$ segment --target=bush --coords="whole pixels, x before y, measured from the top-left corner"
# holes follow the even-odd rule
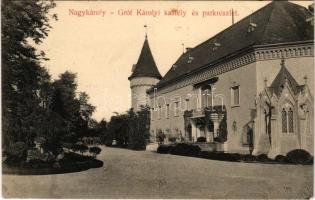
[[[287,161],[287,160],[286,156],[281,155],[277,155],[275,158],[275,161],[281,163],[286,163]]]
[[[11,165],[14,165],[19,164],[19,163],[24,161],[26,156],[26,146],[24,142],[17,142],[9,146],[4,152],[7,156],[7,158],[6,162]]]
[[[180,143],[173,146],[175,147],[170,149],[170,153],[175,155],[190,156],[199,156],[199,155],[201,151],[200,147],[198,146],[193,145],[184,143]]]
[[[311,156],[308,152],[302,149],[296,149],[294,150],[293,150],[289,152],[288,152],[286,156],[289,163],[296,164],[308,164],[310,161],[312,157]]]
[[[200,156],[200,157],[208,159],[217,160],[226,161],[230,161],[235,162],[241,160],[241,155],[236,153],[232,153],[216,152],[211,152],[203,151],[199,154]]]
[[[262,162],[266,162],[270,160],[266,154],[261,154],[257,156],[256,159],[257,161]]]
[[[90,153],[93,154],[93,157],[97,157],[95,156],[101,153],[100,152],[102,151],[102,149],[96,146],[92,147],[90,147],[89,150]]]
[[[157,149],[157,153],[163,154],[167,154],[171,152],[170,151],[172,147],[168,145],[159,145]]]
[[[72,148],[74,152],[75,150],[77,152],[78,151],[82,154],[87,151],[88,151],[88,146],[87,146],[83,144],[74,144]]]
[[[204,137],[198,137],[197,140],[197,142],[206,142],[206,138]]]
[[[242,160],[247,161],[251,161],[249,162],[254,161],[256,160],[256,157],[252,155],[247,154],[246,156],[245,154],[242,158]]]
[[[29,161],[27,165],[29,167],[38,169],[36,168],[42,168],[46,167],[46,168],[51,166],[52,164],[53,163],[42,161],[44,160],[38,159],[33,159]]]
[[[311,156],[311,157],[307,164],[313,165],[313,156]]]
[[[169,142],[173,142],[172,143],[176,142],[177,138],[175,137],[170,137],[168,138]]]

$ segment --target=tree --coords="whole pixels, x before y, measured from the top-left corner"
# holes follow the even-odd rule
[[[129,116],[128,121],[128,125],[129,145],[128,143],[129,148],[136,150],[145,150],[146,147],[146,143],[149,138],[149,130],[150,118],[149,109],[145,107],[142,107],[141,110],[136,113],[131,109],[129,110],[128,114]]]
[[[99,122],[98,127],[98,132],[101,140],[104,145],[107,140],[108,142],[108,130],[107,128],[108,124],[106,120],[104,119],[103,119]]]
[[[96,155],[101,154],[99,153],[103,150],[101,148],[94,146],[95,147],[90,147],[89,150],[90,153],[93,154],[94,159],[96,156]]]
[[[128,118],[129,118],[128,114],[119,114],[117,113],[116,115],[112,116],[110,121],[108,124],[108,133],[106,138],[107,140],[106,144],[107,143],[111,143],[114,138],[117,142],[117,145],[120,146],[125,146],[127,145],[129,140],[128,131],[129,127],[128,126]]]
[[[35,135],[34,131],[35,129],[34,125],[40,109],[39,104],[40,102],[38,93],[40,89],[41,74],[43,69],[40,65],[40,61],[47,59],[44,52],[37,53],[34,47],[30,44],[32,40],[36,44],[41,43],[43,39],[47,36],[50,29],[49,20],[52,18],[57,19],[56,15],[49,15],[49,11],[56,6],[53,1],[41,1],[37,0],[23,1],[17,1],[3,0],[1,9],[2,29],[2,88],[3,128],[2,132],[3,142],[3,147],[7,147],[11,144],[17,141],[21,141],[25,142],[26,146],[30,145]]]

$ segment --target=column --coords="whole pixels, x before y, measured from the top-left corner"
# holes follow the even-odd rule
[[[210,124],[206,123],[205,128],[205,135],[208,143],[209,142],[213,142],[213,133],[208,130],[208,125]]]
[[[197,129],[195,120],[191,119],[192,133],[192,138],[193,142],[196,142],[197,140]]]
[[[217,137],[219,133],[219,129],[218,131],[220,123],[221,122],[223,118],[223,114],[213,113],[211,113],[210,116],[211,121],[213,122],[214,130],[214,137]]]

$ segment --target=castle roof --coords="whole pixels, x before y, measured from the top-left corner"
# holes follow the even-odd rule
[[[171,82],[176,81],[197,71],[207,68],[213,67],[213,65],[225,59],[238,53],[251,48],[255,46],[303,41],[309,41],[313,40],[313,26],[306,20],[312,16],[312,15],[306,8],[286,1],[274,1],[241,20],[204,42],[182,54],[171,68],[157,85],[158,88],[166,86]]]
[[[156,65],[150,49],[147,37],[146,36],[144,43],[139,57],[137,63],[133,68],[133,71],[130,77],[128,78],[129,80],[136,77],[154,77],[159,79],[163,78],[162,77]]]

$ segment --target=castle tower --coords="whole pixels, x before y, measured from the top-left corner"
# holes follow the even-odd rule
[[[140,110],[142,104],[143,106],[147,105],[147,97],[146,90],[157,84],[162,77],[158,70],[151,52],[148,41],[147,36],[145,36],[145,39],[137,64],[134,64],[132,68],[132,73],[130,77],[127,79],[130,81],[131,95],[131,105],[135,112],[136,111]]]

